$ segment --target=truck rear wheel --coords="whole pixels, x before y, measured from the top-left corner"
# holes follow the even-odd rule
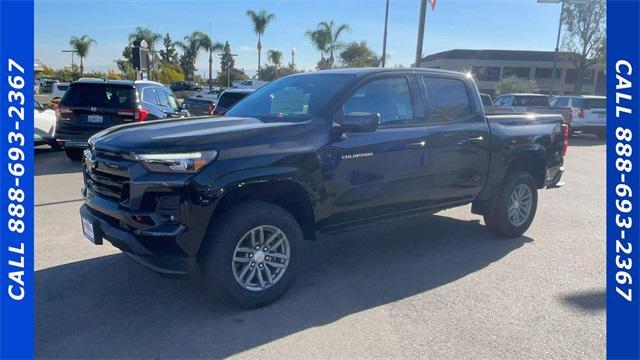
[[[530,226],[535,216],[537,205],[537,187],[535,181],[531,175],[523,171],[517,170],[509,173],[506,178],[502,188],[498,193],[488,214],[484,215],[485,224],[490,231],[495,234],[502,237],[513,238],[522,235]]]
[[[243,308],[251,309],[267,305],[281,297],[291,285],[296,275],[303,237],[301,229],[293,216],[285,210],[275,205],[257,201],[251,201],[236,205],[215,219],[201,258],[204,282],[215,292],[220,293],[230,304]]]

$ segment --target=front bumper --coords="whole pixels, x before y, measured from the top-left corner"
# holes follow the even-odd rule
[[[95,244],[102,244],[105,240],[136,260],[151,269],[166,275],[183,275],[192,271],[217,201],[208,199],[206,190],[210,187],[202,185],[189,174],[159,174],[149,172],[139,163],[113,153],[91,151],[89,157],[83,160],[83,173],[85,186],[82,191],[85,203],[80,210],[81,217],[93,225]]]
[[[170,276],[182,276],[193,272],[195,265],[195,257],[191,257],[184,254],[173,254],[162,251],[160,252],[152,246],[149,246],[149,242],[152,241],[167,243],[175,243],[177,235],[174,230],[167,231],[165,234],[158,232],[150,237],[126,230],[114,223],[115,219],[92,209],[85,203],[80,210],[80,214],[83,219],[90,221],[93,226],[94,236],[94,243],[97,245],[103,245],[104,239],[136,261],[148,268],[159,273]]]

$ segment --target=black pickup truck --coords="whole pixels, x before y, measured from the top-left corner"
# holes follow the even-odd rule
[[[525,232],[533,220],[537,205],[537,190],[558,185],[563,172],[563,157],[567,149],[568,130],[559,115],[510,115],[486,116],[475,83],[463,74],[425,69],[343,69],[286,76],[257,90],[230,109],[225,117],[165,120],[112,127],[93,136],[84,155],[84,204],[80,210],[84,235],[97,245],[106,240],[147,267],[168,275],[184,275],[200,270],[206,283],[239,307],[258,307],[274,301],[287,290],[299,269],[302,239],[314,240],[319,233],[335,233],[389,220],[430,213],[471,203],[473,213],[483,215],[488,229],[500,237],[517,237]]]

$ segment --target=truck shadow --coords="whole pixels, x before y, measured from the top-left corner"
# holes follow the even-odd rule
[[[36,358],[218,358],[227,357],[314,327],[329,324],[349,315],[410,297],[455,281],[484,268],[533,240],[527,237],[505,240],[494,238],[478,221],[464,221],[441,216],[429,217],[404,221],[332,237],[322,241],[305,244],[302,271],[295,285],[281,300],[265,308],[249,311],[237,310],[198,287],[196,280],[172,280],[162,278],[135,264],[123,254],[108,256],[72,263],[37,271],[35,275],[36,296],[35,303],[35,342]]]
[[[52,149],[45,145],[44,146],[35,147],[34,156],[34,176],[50,175],[59,174],[80,173],[82,170],[82,164],[78,161],[72,161],[67,158],[64,151],[56,150]]]

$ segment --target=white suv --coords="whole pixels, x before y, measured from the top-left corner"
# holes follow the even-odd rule
[[[570,125],[572,135],[578,133],[589,133],[594,134],[603,140],[606,136],[606,97],[602,96],[588,96],[557,96],[552,99],[551,105],[555,107],[572,107],[572,113]]]

